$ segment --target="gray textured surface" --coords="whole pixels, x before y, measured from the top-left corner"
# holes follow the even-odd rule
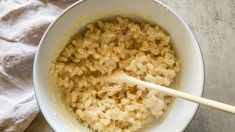
[[[163,2],[165,3],[175,10],[189,25],[197,38],[203,53],[204,57],[206,74],[206,78],[204,96],[205,97],[212,99],[230,104],[235,105],[235,38],[235,0],[164,0]],[[205,107],[201,106],[198,112],[193,120],[186,130],[186,132],[235,132],[235,115],[232,115]]]
[[[206,77],[204,97],[230,104],[235,105],[235,37],[235,0],[162,0],[162,2],[168,5],[178,13],[189,25],[197,38],[203,53],[204,57],[206,73]],[[235,132],[235,115],[229,114],[201,106],[195,117],[185,131],[188,132]],[[33,124],[29,127],[28,131],[38,132],[35,130],[36,126],[40,126],[40,131],[45,130],[43,131],[49,132],[50,130],[47,125],[43,119],[40,114],[36,119]]]

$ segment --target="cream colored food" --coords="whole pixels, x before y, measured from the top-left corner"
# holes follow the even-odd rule
[[[110,74],[117,69],[123,70],[130,75],[140,79],[165,86],[169,86],[174,80],[177,74],[180,70],[179,62],[175,55],[170,37],[163,29],[156,25],[152,25],[145,22],[137,23],[127,18],[117,17],[112,21],[103,21],[99,20],[91,24],[87,24],[85,31],[74,36],[70,42],[62,51],[52,69],[56,82],[57,87],[61,89],[65,96],[67,102],[73,110],[77,118],[84,126],[88,127],[92,130],[102,132],[112,132],[117,131],[131,132],[138,131],[152,123],[163,115],[172,101],[172,97],[166,95],[160,92],[133,85],[118,83],[108,83],[98,79],[99,77]]]

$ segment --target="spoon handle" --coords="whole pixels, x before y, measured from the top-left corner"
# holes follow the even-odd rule
[[[229,112],[233,114],[235,114],[235,107],[231,105],[226,104],[212,100],[200,97],[186,93],[176,90],[162,86],[155,84],[143,81],[130,76],[126,74],[123,76],[122,77],[122,81],[130,84],[139,85],[143,86],[147,88],[158,90],[167,94],[174,96],[190,101],[201,104],[220,110],[227,112]]]

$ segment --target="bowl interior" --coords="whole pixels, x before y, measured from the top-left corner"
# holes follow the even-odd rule
[[[70,36],[76,32],[82,27],[88,23],[101,18],[118,15],[137,18],[141,18],[156,23],[164,28],[171,36],[174,42],[182,64],[182,75],[181,86],[183,91],[194,95],[201,96],[203,91],[204,75],[204,70],[202,56],[196,40],[189,28],[183,21],[182,19],[166,6],[154,0],[119,0],[121,1],[113,0],[101,0],[97,1],[91,0],[87,0],[80,2],[78,2],[65,11],[49,28],[41,41],[39,48],[35,57],[34,70],[33,76],[34,80],[34,86],[37,99],[41,110],[46,119],[55,131],[61,131],[63,132],[80,130],[81,131],[86,131],[87,129],[83,127],[74,120],[70,114],[64,110],[65,108],[61,105],[55,102],[56,98],[52,96],[57,94],[55,92],[51,94],[48,90],[48,75],[51,62],[61,50],[69,39]],[[193,103],[178,99],[173,108],[169,113],[165,120],[158,125],[149,129],[149,131],[162,131],[166,132],[175,131],[182,131],[186,127],[193,117],[197,109],[198,105]]]

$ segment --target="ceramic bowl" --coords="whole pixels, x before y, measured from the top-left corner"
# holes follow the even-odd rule
[[[41,40],[35,59],[33,73],[33,80],[36,97],[42,113],[52,128],[57,132],[86,131],[88,131],[88,129],[79,124],[68,111],[66,111],[64,106],[60,104],[56,96],[58,93],[50,91],[48,87],[49,81],[48,76],[50,68],[50,64],[53,59],[60,51],[69,39],[70,36],[76,32],[82,27],[88,23],[101,18],[118,15],[136,18],[141,18],[151,22],[156,23],[165,29],[169,33],[173,40],[176,48],[179,54],[180,60],[182,64],[181,79],[181,90],[188,93],[198,96],[201,96],[203,92],[204,82],[204,67],[202,55],[198,43],[189,27],[187,25],[172,9],[158,1],[150,0],[83,0],[85,1],[80,1],[74,4],[64,11],[49,27]],[[185,101],[177,98],[174,105],[164,120],[159,124],[151,127],[146,131],[155,132],[179,132],[184,130],[193,118],[198,108],[198,104]]]

